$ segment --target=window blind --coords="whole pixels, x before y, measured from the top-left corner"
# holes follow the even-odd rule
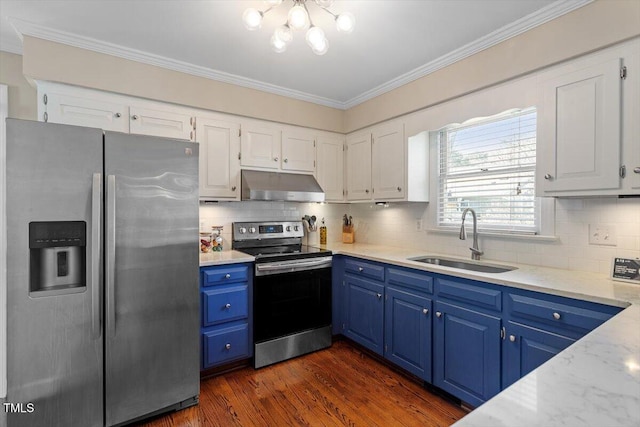
[[[473,208],[477,213],[479,229],[507,232],[534,233],[539,231],[539,209],[535,196],[536,136],[536,110],[532,108],[446,128],[438,134],[439,165],[438,227],[460,227],[462,211],[466,208]]]

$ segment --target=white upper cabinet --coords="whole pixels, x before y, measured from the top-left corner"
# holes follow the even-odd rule
[[[540,74],[540,112],[538,120],[536,183],[538,196],[582,196],[640,194],[639,174],[633,171],[640,166],[639,140],[640,92],[638,85],[638,53],[640,43],[637,39],[631,44],[584,57]]]
[[[325,194],[325,201],[342,202],[344,199],[344,137],[336,135],[332,136],[321,135],[317,137],[317,179]]]
[[[131,134],[137,134],[162,137],[189,140],[193,142],[195,134],[194,117],[189,114],[183,114],[173,111],[161,111],[145,108],[135,106],[131,106],[129,110],[130,125],[129,128]]]
[[[316,167],[316,146],[314,133],[310,130],[287,130],[282,131],[282,155],[281,168],[285,171],[291,171],[313,173]]]
[[[347,192],[346,197],[348,201],[364,201],[372,199],[371,184],[371,157],[372,153],[371,148],[371,134],[369,131],[347,136],[346,141],[346,188]]]
[[[265,123],[243,122],[241,130],[241,166],[274,169],[279,169],[280,165],[281,130],[275,126]]]
[[[372,191],[374,199],[383,201],[399,199],[404,199],[406,192],[405,179],[406,167],[405,163],[406,157],[406,150],[404,140],[403,124],[400,122],[393,122],[374,129],[372,138]]]
[[[105,130],[129,133],[129,106],[123,103],[83,96],[80,90],[70,90],[66,93],[46,92],[40,96],[45,111],[39,115],[39,119],[47,122],[97,128]]]
[[[239,158],[240,150],[239,123],[201,117],[197,117],[196,124],[197,141],[199,145],[199,169],[200,199],[222,200],[240,200],[240,162]]]

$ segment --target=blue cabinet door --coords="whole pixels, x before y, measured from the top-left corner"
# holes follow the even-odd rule
[[[509,322],[506,328],[506,338],[504,348],[503,377],[503,388],[507,387],[519,379],[538,367],[575,342],[573,339],[546,331],[512,322]]]
[[[432,338],[431,315],[432,300],[412,292],[392,287],[387,287],[385,297],[385,357],[399,366],[431,383],[431,342]]]
[[[352,277],[346,274],[344,279],[346,296],[346,315],[344,319],[345,325],[344,334],[355,341],[377,353],[383,356],[383,326],[384,304],[384,286],[364,279]]]
[[[464,401],[474,406],[478,406],[499,392],[501,387],[500,375],[501,361],[501,340],[500,336],[501,318],[485,314],[472,310],[440,301],[436,301],[434,309],[436,313],[434,320],[435,335],[434,348],[434,384]]]

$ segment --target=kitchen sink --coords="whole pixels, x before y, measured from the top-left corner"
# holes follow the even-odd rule
[[[471,262],[458,259],[446,258],[431,256],[424,257],[409,258],[409,260],[430,264],[448,267],[487,273],[501,273],[511,271],[517,269],[517,267],[477,262]]]

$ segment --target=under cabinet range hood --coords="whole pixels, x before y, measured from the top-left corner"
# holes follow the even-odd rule
[[[241,200],[279,201],[316,202],[322,202],[326,199],[324,192],[316,180],[312,175],[248,170],[241,170]]]

